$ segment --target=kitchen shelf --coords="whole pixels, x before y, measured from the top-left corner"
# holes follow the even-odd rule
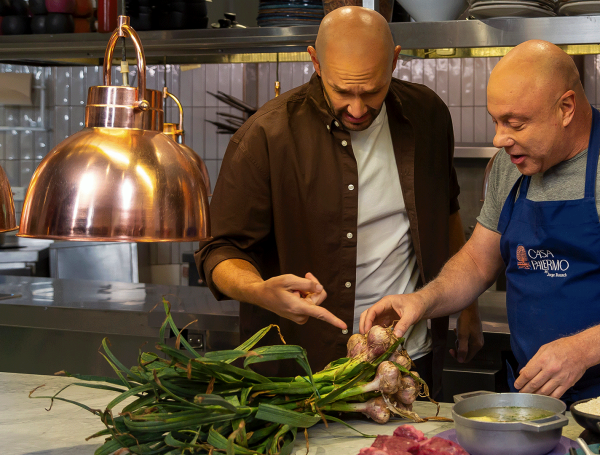
[[[561,46],[570,54],[600,54],[600,16],[579,16],[574,17],[530,18],[511,18],[420,23],[394,23],[390,24],[396,43],[403,47],[403,53],[408,56],[424,58],[457,57],[483,57],[503,55],[512,47],[528,39],[543,39]],[[273,61],[279,56],[279,61],[306,61],[308,57],[305,51],[307,46],[313,44],[318,30],[318,26],[295,26],[287,27],[161,31],[139,32],[149,62],[174,63],[225,62],[250,62]],[[103,58],[109,34],[92,33],[80,34],[0,36],[0,62],[12,62],[50,64],[94,64]]]

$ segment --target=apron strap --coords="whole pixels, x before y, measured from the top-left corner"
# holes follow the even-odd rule
[[[600,114],[596,108],[592,107],[592,131],[589,142],[586,169],[585,196],[587,198],[595,198],[595,194],[596,180],[600,146]]]
[[[525,179],[523,175],[522,175],[514,184],[512,189],[503,206],[499,220],[498,225],[498,231],[503,235],[507,227],[512,216],[513,211],[516,197],[518,191],[522,184]],[[523,197],[524,192],[522,189],[519,194],[519,197]],[[528,187],[529,183],[527,180],[525,191]]]

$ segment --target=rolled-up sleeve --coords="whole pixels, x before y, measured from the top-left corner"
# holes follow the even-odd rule
[[[249,262],[261,273],[258,258],[264,241],[270,237],[272,224],[272,209],[267,142],[263,129],[252,125],[240,130],[232,137],[225,154],[210,205],[211,231],[212,238],[206,241],[201,241],[195,255],[195,259],[201,279],[205,281],[216,298],[220,300],[228,298],[217,289],[212,278],[212,272],[219,263],[231,259],[241,259]]]

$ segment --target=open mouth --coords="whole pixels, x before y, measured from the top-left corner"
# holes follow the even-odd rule
[[[520,164],[525,160],[526,156],[527,155],[510,155],[511,162],[516,165]]]

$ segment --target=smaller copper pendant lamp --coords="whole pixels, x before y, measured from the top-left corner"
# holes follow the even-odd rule
[[[163,132],[180,145],[185,155],[199,167],[202,173],[208,196],[212,196],[209,173],[204,162],[196,152],[185,144],[183,125],[183,108],[178,98],[169,92],[166,86],[163,90],[163,96],[166,100],[169,97],[174,100],[178,107],[179,113],[179,123],[164,123]]]
[[[46,156],[33,175],[24,203],[19,236],[67,240],[149,242],[180,241],[190,242],[210,238],[208,199],[201,171],[183,153],[181,147],[163,134],[162,91],[146,90],[146,69],[144,53],[139,37],[129,25],[129,17],[120,16],[118,28],[109,39],[104,61],[104,86],[89,87],[84,129],[62,142]],[[115,46],[120,37],[130,37],[136,47],[138,71],[138,87],[111,86],[111,64]]]
[[[17,229],[14,202],[12,192],[7,175],[4,170],[0,166],[0,233],[5,232],[12,231]]]

